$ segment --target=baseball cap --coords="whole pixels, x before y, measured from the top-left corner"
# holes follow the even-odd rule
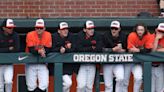
[[[157,28],[158,31],[160,31],[164,32],[164,23],[160,23]]]
[[[59,29],[64,29],[68,28],[68,23],[64,22],[61,22],[59,25]]]
[[[14,24],[13,20],[11,19],[5,19],[3,22],[2,27],[12,28],[16,27]]]
[[[85,28],[90,29],[95,28],[94,22],[89,20],[87,22],[86,20],[85,27]]]
[[[44,20],[43,19],[40,19],[36,20],[35,28],[36,27],[42,28],[45,27]]]
[[[120,22],[118,21],[112,21],[111,23],[111,27],[120,28]]]

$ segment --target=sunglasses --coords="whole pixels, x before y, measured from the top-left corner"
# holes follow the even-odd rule
[[[11,27],[5,27],[8,29],[14,29]]]
[[[158,30],[158,32],[163,33],[164,33],[164,31],[160,30]]]
[[[38,29],[43,30],[45,28],[37,27],[35,28]]]
[[[111,30],[118,30],[120,28],[111,27]]]

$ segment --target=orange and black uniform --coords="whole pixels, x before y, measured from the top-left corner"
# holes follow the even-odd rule
[[[112,52],[112,48],[116,46],[117,46],[117,44],[121,43],[122,44],[122,48],[125,49],[127,49],[127,35],[120,31],[119,33],[119,37],[113,37],[111,33],[112,32],[106,32],[103,37],[103,48],[107,48],[109,50],[105,50],[103,49],[104,52]]]
[[[52,51],[55,52],[60,52],[60,48],[63,47],[67,50],[64,52],[68,53],[75,52],[75,48],[76,44],[74,40],[75,38],[76,37],[72,34],[70,33],[69,32],[67,37],[61,37],[59,33],[55,33],[53,36],[53,42]],[[73,72],[77,73],[79,68],[79,64],[69,63],[70,64],[67,63],[63,65],[63,74],[73,75],[72,74]],[[71,43],[71,48],[67,48],[67,46],[65,46],[69,43]]]
[[[102,52],[102,48],[103,44],[102,43],[102,39],[101,35],[96,32],[95,32],[93,36],[88,38],[89,37],[87,37],[85,32],[82,31],[78,33],[78,38],[77,42],[78,46],[77,44],[77,50],[80,52]],[[94,49],[91,47],[93,46],[97,47]]]
[[[29,32],[27,35],[26,42],[26,52],[29,52],[34,54],[38,54],[38,50],[40,46],[43,46],[45,48],[46,54],[50,51],[50,49],[52,46],[52,38],[50,33],[46,31],[45,30],[42,34],[42,36],[43,37],[39,38],[37,32],[35,31],[31,31],[33,32]]]
[[[14,32],[10,35],[6,35],[5,36],[4,31],[0,30],[0,51],[1,53],[5,53],[18,52],[19,51],[20,43],[18,34],[15,32]],[[11,46],[15,48],[13,50],[9,50],[10,45]]]
[[[164,48],[164,37],[163,37],[159,40],[158,45],[159,47]]]
[[[160,38],[162,39],[159,39],[158,43],[158,47],[163,48],[164,48],[164,37]],[[154,62],[153,61],[152,66],[157,67],[162,63],[158,62]],[[155,39],[155,36],[157,35],[153,34],[152,37],[153,38]],[[157,49],[158,49],[158,48],[157,47]]]
[[[152,47],[153,49],[153,44],[151,44],[155,41],[152,39],[152,35],[148,32],[147,34],[143,35],[144,36],[140,39],[136,32],[133,32],[129,34],[128,39],[128,49],[135,47],[140,49],[140,52],[143,53],[151,52]]]

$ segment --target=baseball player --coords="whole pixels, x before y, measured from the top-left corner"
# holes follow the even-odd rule
[[[78,34],[78,38],[77,40],[78,44],[77,49],[79,52],[101,52],[102,50],[102,43],[100,35],[95,32],[95,26],[93,21],[88,20],[84,25],[84,27],[83,31],[82,31]],[[86,64],[81,64],[80,67],[77,78],[77,92],[92,92],[93,85],[95,77],[96,70],[96,66],[97,65],[88,63]]]
[[[153,40],[149,38],[153,37],[152,36],[147,29],[147,27],[142,23],[138,23],[134,28],[134,32],[131,32],[128,37],[127,44],[128,42],[128,51],[132,53],[146,53],[151,52],[151,50],[153,47]],[[134,83],[133,92],[139,92],[141,84],[142,84],[142,77],[143,73],[141,64],[125,64],[124,80],[123,84],[124,88],[123,87],[123,92],[128,92],[128,88],[129,80],[131,72],[132,71],[134,78]]]
[[[162,91],[164,78],[162,77],[164,76],[163,71],[163,64],[158,62],[153,62],[152,65],[152,83],[151,92],[164,92]],[[164,46],[164,23],[160,23],[155,31],[155,34],[153,35],[155,39],[154,40],[154,44],[153,51],[164,52],[164,48],[163,50]]]
[[[75,42],[73,37],[75,36],[69,32],[69,28],[68,23],[64,22],[61,22],[58,27],[58,32],[53,35],[53,42],[52,51],[55,52],[60,52],[61,54],[68,53],[75,51]],[[64,67],[63,72],[63,92],[70,92],[70,88],[72,84],[72,76],[73,72],[77,73],[78,69],[78,65],[77,64],[69,63],[69,64],[67,63],[63,65],[63,69]]]
[[[51,46],[52,48],[52,43],[51,34],[49,32],[45,31],[45,27],[44,20],[42,19],[38,19],[37,21],[36,19],[35,30],[28,33],[26,39],[26,52],[29,52],[35,55],[38,55],[43,58],[47,56],[46,55],[50,50]],[[49,78],[49,72],[46,64],[45,63],[39,64],[35,63],[37,64],[27,64],[26,67],[26,82],[28,89],[29,92],[33,92],[37,91],[38,92],[37,90],[39,90],[39,92],[46,92],[46,90],[48,86],[49,80],[48,82]],[[38,87],[37,84],[37,77],[38,79]]]
[[[103,43],[104,41],[103,45],[104,43],[103,50],[105,52],[125,52],[126,50],[127,40],[127,36],[121,31],[120,22],[118,21],[112,21],[111,24],[110,28],[111,28],[110,32],[105,33],[104,36]],[[115,92],[121,92],[122,89],[121,88],[122,82],[124,78],[124,68],[122,64],[103,64],[103,69],[105,88],[105,92],[113,92],[113,76],[114,78],[113,74],[115,75],[116,79],[116,88]]]
[[[0,30],[0,53],[11,53],[18,52],[19,50],[20,43],[19,41],[19,37],[17,33],[12,30],[16,27],[15,26],[14,23],[12,19],[5,19],[3,22],[1,28],[2,26],[2,30]],[[12,92],[12,88],[13,72],[13,65],[11,64],[3,64],[5,65],[0,65],[0,92],[6,92]],[[4,91],[4,87],[5,89],[5,91]],[[5,85],[5,87],[3,86]]]

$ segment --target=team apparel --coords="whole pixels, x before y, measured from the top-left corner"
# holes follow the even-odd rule
[[[131,72],[133,73],[134,79],[134,85],[133,92],[139,92],[142,82],[143,72],[141,64],[127,64],[129,65],[125,65],[125,73],[123,85],[124,89],[123,87],[123,92],[128,92],[128,88],[129,80]],[[153,42],[152,38],[151,40],[152,36],[148,31],[147,33],[143,35],[142,39],[139,38],[136,32],[133,32],[129,34],[128,39],[128,49],[135,47],[140,49],[140,53],[145,53],[150,52],[153,47]]]
[[[2,30],[4,31],[0,30],[0,53],[11,53],[18,52],[19,50],[20,43],[19,41],[19,37],[17,33],[15,32],[13,32],[13,33],[9,35],[5,35],[4,30]],[[2,64],[4,65],[0,65],[0,92],[8,92],[12,92],[12,88],[13,72],[13,65],[11,64]],[[15,48],[12,50],[11,50],[8,48],[12,46],[13,47]],[[4,90],[5,87],[5,91]]]
[[[29,91],[33,91],[38,87],[42,90],[46,90],[47,86],[48,88],[49,72],[47,68],[47,65],[43,63],[44,64],[27,64],[26,67],[26,83]],[[39,55],[38,52],[38,51],[40,48],[40,46],[43,46],[45,49],[47,55],[49,51],[52,46],[52,41],[51,34],[49,32],[45,31],[42,33],[42,37],[40,38],[39,38],[37,33],[36,31],[32,31],[27,34],[26,41],[26,52],[29,52],[35,55]],[[37,77],[38,79],[38,83],[39,83],[37,87]]]
[[[121,64],[103,64],[103,70],[105,87],[105,92],[113,92],[113,78],[115,75],[116,79],[116,88],[115,92],[121,92],[122,88],[120,87],[122,87],[122,83],[124,78],[124,66]],[[127,46],[127,38],[125,34],[121,32],[119,33],[119,37],[116,38],[112,36],[111,32],[107,32],[104,34],[103,43],[104,41],[103,46],[104,44],[103,48],[106,49],[108,49],[108,52],[113,52],[112,49],[114,47],[118,45],[119,43],[122,47],[122,48],[126,50]],[[117,27],[115,26],[119,26],[120,25],[116,25],[112,23],[112,26]]]
[[[70,53],[75,51],[75,44],[76,46],[74,39],[74,35],[70,33],[68,33],[67,37],[61,37],[59,33],[55,33],[53,36],[53,42],[52,51],[55,52],[60,52],[60,48],[63,47],[66,49],[65,53]],[[72,84],[72,75],[74,71],[76,74],[77,74],[79,66],[79,64],[71,63],[64,63],[63,66],[63,78],[62,76],[63,80],[63,92],[70,92],[70,88]],[[71,48],[69,48],[68,49],[67,44],[71,44]],[[61,28],[69,27],[66,25],[64,25],[64,23],[60,24],[62,25],[62,24],[65,26],[63,27]]]
[[[151,84],[152,82],[151,92],[164,92],[162,90],[164,86],[163,87],[164,80],[163,75],[164,77],[164,72],[163,71],[164,67],[162,63],[157,62],[153,62],[152,65],[152,75],[151,79],[152,77]],[[164,48],[164,38],[163,36],[160,40],[159,38],[158,44],[158,48],[156,49],[160,48]],[[152,37],[153,38],[155,39],[155,34],[153,34]]]
[[[81,64],[79,70],[77,78],[77,92],[92,92],[93,85],[95,77],[96,70],[96,66],[97,65],[93,64],[87,63],[89,64]],[[78,34],[78,38],[77,43],[78,43],[77,50],[80,52],[101,52],[102,50],[102,45],[101,36],[95,32],[93,36],[91,37],[87,37],[85,32],[81,31],[83,32],[81,32]],[[92,48],[92,46],[95,46],[95,48]]]

